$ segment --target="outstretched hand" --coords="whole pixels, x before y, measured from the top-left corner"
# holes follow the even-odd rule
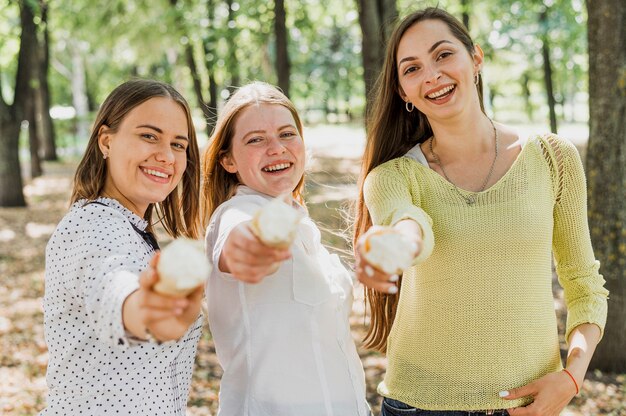
[[[508,391],[508,395],[504,395],[505,391],[500,394],[504,399],[509,400],[518,399],[524,397],[531,397],[535,400],[528,406],[508,409],[509,416],[559,416],[561,412],[577,393],[577,389],[572,380],[564,371],[561,371],[548,374],[526,385]]]
[[[385,227],[378,226],[374,225],[358,239],[355,254],[355,273],[358,280],[369,288],[388,294],[395,294],[398,290],[396,283],[399,279],[399,275],[386,273],[368,262],[363,255],[365,242],[369,236],[376,233]],[[419,254],[421,244],[420,243],[421,240],[417,233],[405,233],[405,235],[411,235],[415,240],[415,246],[417,250],[415,257]]]
[[[280,266],[281,262],[291,257],[291,253],[289,249],[285,249],[270,247],[262,243],[252,232],[249,227],[249,222],[244,222],[233,228],[226,240],[222,249],[219,261],[219,267],[220,271],[232,274],[237,279],[249,283],[258,283],[264,278],[276,272]]]
[[[182,298],[171,297],[157,293],[152,289],[158,280],[156,266],[159,256],[158,252],[151,260],[147,269],[142,272],[139,279],[140,288],[128,296],[123,306],[123,319],[126,329],[138,338],[145,339],[147,335],[146,329],[159,341],[175,340],[183,336],[189,327],[197,318],[200,312],[205,287],[200,286],[187,296]]]

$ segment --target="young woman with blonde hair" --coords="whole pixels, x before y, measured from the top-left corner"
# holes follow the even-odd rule
[[[524,141],[513,129],[489,119],[482,107],[482,79],[483,53],[459,21],[439,8],[430,8],[413,13],[402,20],[391,35],[383,68],[377,84],[374,104],[368,118],[368,140],[362,166],[355,234],[358,278],[365,284],[372,315],[367,341],[369,346],[387,353],[389,367],[378,391],[383,395],[383,415],[528,415],[557,416],[578,391],[606,320],[607,294],[590,243],[586,213],[585,177],[579,156],[574,145],[554,135],[537,136]],[[400,278],[385,274],[366,262],[361,253],[364,241],[376,230],[371,225],[394,227],[419,247],[413,264]],[[568,311],[566,338],[570,346],[565,366],[560,361],[557,325],[551,288],[553,252]]]
[[[364,373],[350,332],[348,320],[352,303],[352,280],[335,255],[330,255],[320,242],[320,231],[308,216],[302,197],[304,178],[305,151],[300,117],[290,100],[276,88],[264,83],[256,82],[239,88],[224,106],[204,157],[203,197],[206,207],[203,213],[207,222],[206,251],[214,266],[206,290],[209,307],[209,322],[219,360],[224,372],[221,380],[218,416],[273,416],[368,415],[369,411],[365,398]],[[304,217],[297,229],[295,240],[289,248],[274,248],[261,242],[251,231],[250,222],[257,211],[278,196]]]

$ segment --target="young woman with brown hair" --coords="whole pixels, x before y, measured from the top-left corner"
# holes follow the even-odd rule
[[[365,284],[373,318],[366,340],[369,346],[387,353],[389,367],[378,391],[383,395],[383,415],[528,415],[557,416],[579,389],[606,319],[607,295],[590,243],[586,213],[585,180],[581,162],[574,145],[552,134],[522,140],[513,129],[489,119],[482,106],[482,79],[483,53],[459,21],[441,9],[430,8],[407,15],[390,37],[383,70],[377,84],[374,104],[368,116],[368,140],[362,166],[355,236],[358,278]],[[365,240],[376,230],[371,224],[394,227],[419,247],[414,263],[401,277],[388,275],[368,264],[360,254]],[[561,362],[551,286],[553,253],[568,309],[566,336],[569,348],[565,369]]]
[[[99,110],[86,151],[75,175],[70,210],[58,225],[46,248],[45,294],[43,303],[45,336],[49,351],[47,381],[49,389],[48,406],[40,415],[119,414],[146,415],[184,415],[196,348],[201,331],[200,307],[203,295],[202,286],[183,299],[160,295],[152,290],[157,278],[155,270],[157,243],[152,233],[153,213],[171,236],[198,237],[199,177],[199,151],[188,105],[181,95],[169,85],[150,80],[133,80],[118,86],[106,99]]]

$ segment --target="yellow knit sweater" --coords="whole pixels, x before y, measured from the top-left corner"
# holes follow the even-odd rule
[[[407,157],[400,157],[378,166],[367,177],[364,190],[365,200],[374,224],[392,225],[407,217],[418,222],[424,233],[424,248],[415,265],[404,274],[397,313],[388,341],[388,366],[378,393],[419,408],[433,410],[477,410],[507,408],[528,404],[529,399],[507,401],[500,398],[497,392],[524,385],[548,373],[562,369],[551,283],[551,262],[554,255],[559,281],[564,290],[568,312],[566,336],[581,323],[595,323],[602,329],[606,320],[607,292],[591,247],[586,214],[586,185],[582,165],[576,147],[556,135],[529,139],[508,172],[493,186],[477,195],[477,202],[470,206],[456,193],[452,185],[431,169]]]

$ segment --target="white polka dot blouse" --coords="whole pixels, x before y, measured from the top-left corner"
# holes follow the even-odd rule
[[[122,320],[122,306],[126,297],[138,288],[138,274],[145,268],[155,251],[142,237],[136,229],[144,231],[147,225],[146,221],[125,208],[116,199],[98,198],[94,204],[83,200],[76,202],[57,227],[46,247],[45,293],[43,302],[45,338],[49,351],[47,382],[49,389],[47,406],[39,415],[184,415],[197,345],[201,332],[201,316],[178,342],[159,345],[135,339],[125,331]]]

